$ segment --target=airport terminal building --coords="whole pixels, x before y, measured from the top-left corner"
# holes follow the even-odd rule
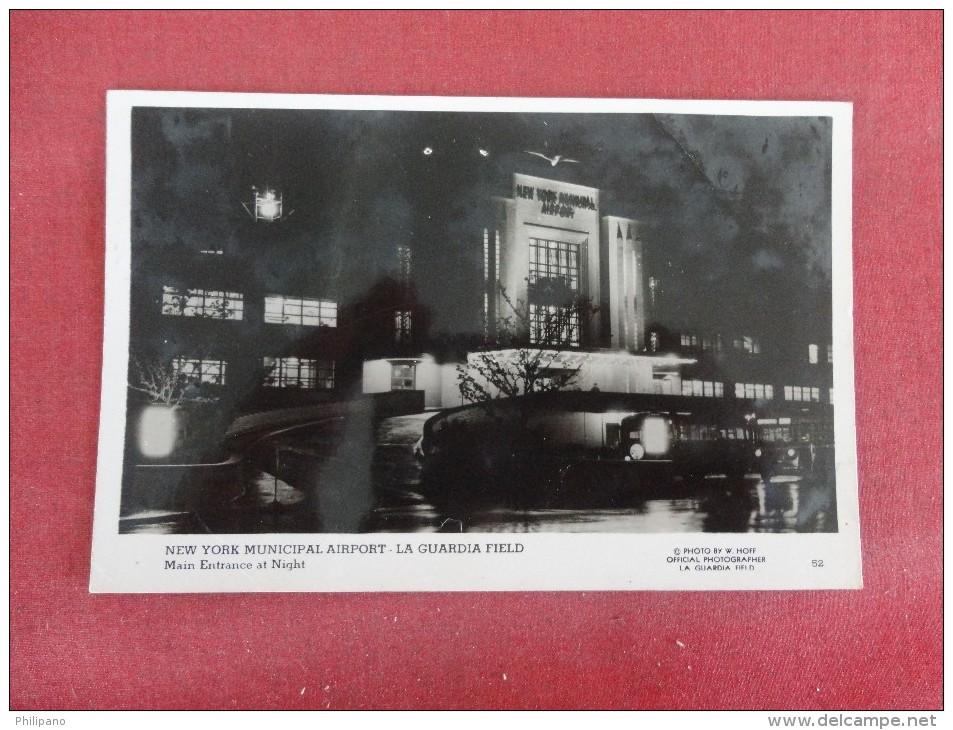
[[[646,306],[643,255],[637,220],[602,214],[599,189],[517,173],[512,176],[511,197],[492,199],[491,215],[482,232],[482,272],[482,303],[485,342],[489,348],[501,341],[501,328],[515,329],[526,346],[544,348],[553,343],[546,330],[557,323],[559,345],[546,360],[547,369],[578,368],[572,388],[630,393],[681,393],[678,365],[691,361],[672,355],[646,354]],[[364,361],[364,393],[379,393],[404,388],[424,391],[426,407],[437,408],[461,405],[457,368],[486,354],[486,349],[464,355],[459,362],[438,362],[431,354]],[[501,347],[494,352],[497,358],[516,357],[514,350]]]
[[[471,244],[482,249],[482,300],[472,303],[483,308],[483,345],[449,357],[430,350],[408,354],[406,347],[393,357],[365,358],[363,365],[363,392],[371,394],[400,390],[422,390],[427,409],[463,405],[459,384],[460,368],[473,368],[489,351],[499,360],[518,356],[518,349],[501,345],[500,324],[523,326],[523,346],[544,348],[546,319],[563,312],[561,341],[546,360],[546,368],[577,370],[570,389],[696,397],[744,399],[761,410],[813,409],[833,403],[831,343],[820,340],[795,343],[796,361],[786,362],[779,353],[763,352],[760,333],[677,331],[658,325],[667,317],[655,300],[656,277],[646,269],[643,237],[638,220],[609,214],[602,207],[600,189],[514,172],[509,197],[493,198],[481,240]],[[568,306],[573,301],[586,303],[589,309]],[[395,313],[399,336],[401,313]]]

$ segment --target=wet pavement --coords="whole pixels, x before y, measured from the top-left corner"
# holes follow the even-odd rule
[[[726,478],[710,478],[694,484],[673,481],[644,485],[610,507],[576,503],[558,509],[531,503],[522,505],[455,503],[444,499],[438,506],[423,495],[421,463],[413,456],[413,447],[431,413],[389,418],[379,424],[371,441],[372,426],[364,415],[292,431],[268,442],[254,454],[247,469],[243,495],[212,515],[171,515],[128,525],[124,532],[300,533],[423,532],[592,532],[615,533],[782,532],[836,532],[837,520],[833,484],[779,475],[766,484],[755,473],[730,483]]]

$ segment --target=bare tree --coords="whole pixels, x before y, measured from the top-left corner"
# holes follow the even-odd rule
[[[169,406],[177,406],[187,402],[192,403],[203,403],[212,402],[217,399],[207,397],[198,390],[194,381],[196,376],[191,372],[192,366],[186,358],[180,357],[164,359],[156,355],[149,355],[138,351],[130,354],[132,366],[128,386],[133,390],[144,393],[149,397],[150,403]]]
[[[529,394],[570,389],[579,379],[580,365],[567,362],[564,356],[567,349],[579,347],[586,326],[596,310],[588,299],[574,295],[563,299],[564,304],[531,305],[521,300],[514,303],[501,285],[500,296],[510,313],[497,319],[485,350],[471,354],[466,365],[458,367],[458,387],[465,402],[483,402]]]

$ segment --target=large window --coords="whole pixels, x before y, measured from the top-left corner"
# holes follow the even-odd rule
[[[572,307],[546,306],[531,303],[529,307],[530,313],[530,333],[531,343],[550,345],[554,347],[569,346],[578,346],[580,342],[580,327],[578,310]]]
[[[717,382],[697,380],[682,380],[682,395],[687,396],[718,397],[724,397],[723,382]]]
[[[163,286],[162,313],[168,315],[220,319],[241,320],[243,316],[243,294],[234,292],[193,289],[182,289],[170,286]]]
[[[784,394],[785,400],[791,401],[810,402],[820,402],[820,389],[816,387],[798,386],[784,386]]]
[[[337,303],[332,301],[315,299],[307,299],[278,295],[272,295],[265,298],[265,306],[264,321],[268,323],[293,324],[298,325],[335,327],[337,323]]]
[[[278,358],[264,357],[264,365],[267,372],[265,381],[265,385],[271,387],[317,389],[329,389],[334,387],[334,362],[309,359],[301,359],[294,357],[282,357]]]
[[[179,357],[174,360],[174,367],[182,377],[194,383],[199,383],[219,385],[225,385],[226,362],[221,360],[201,359]]]
[[[769,384],[741,383],[735,383],[735,395],[737,398],[760,399],[773,399],[773,385]]]
[[[533,343],[550,345],[555,347],[580,345],[580,329],[579,312],[574,303],[580,289],[580,245],[571,243],[535,238],[529,238],[529,292],[530,338]]]
[[[534,238],[530,238],[529,282],[531,294],[540,303],[564,304],[579,291],[580,263],[580,246],[576,244]],[[554,301],[543,301],[544,298],[555,297]]]

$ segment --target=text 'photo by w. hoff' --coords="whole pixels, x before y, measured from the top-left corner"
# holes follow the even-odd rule
[[[105,592],[850,588],[861,583],[852,372],[850,193],[851,108],[837,103],[339,97],[111,91],[108,109],[107,289],[102,421],[91,588]]]

